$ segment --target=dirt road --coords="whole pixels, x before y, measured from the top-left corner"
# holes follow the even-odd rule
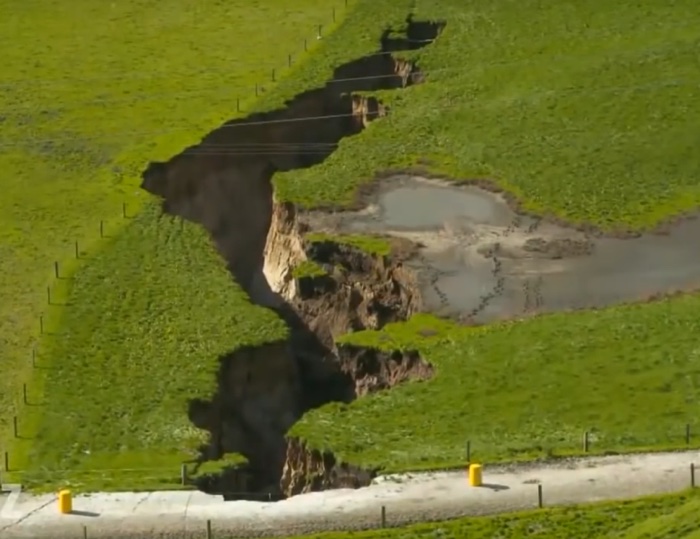
[[[452,518],[465,515],[493,514],[538,507],[538,485],[542,484],[543,506],[559,505],[628,498],[650,494],[678,491],[690,486],[690,463],[700,464],[700,451],[568,460],[546,465],[534,464],[505,467],[484,467],[484,485],[479,488],[468,487],[465,472],[452,472],[380,477],[369,487],[358,490],[341,490],[301,495],[278,503],[238,502],[223,502],[221,498],[196,492],[116,493],[79,496],[74,499],[74,515],[59,515],[55,495],[31,496],[23,493],[11,505],[6,494],[0,500],[0,537],[9,539],[30,538],[84,538],[87,530],[87,538],[206,538],[206,520],[211,520],[213,537],[255,537],[298,534],[331,529],[357,529],[378,527],[381,522],[381,506],[386,507],[386,525]]]

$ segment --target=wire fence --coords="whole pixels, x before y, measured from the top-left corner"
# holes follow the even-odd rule
[[[115,488],[134,490],[136,480],[139,485],[158,485],[160,489],[180,489],[193,487],[204,474],[195,474],[194,461],[183,462],[178,465],[153,467],[75,468],[24,468],[15,463],[11,451],[7,449],[2,452],[0,479],[9,475],[16,480],[25,476],[30,482],[39,478],[47,479],[58,488],[61,483],[77,484],[97,481],[107,485],[111,491]],[[626,439],[637,441],[628,445],[621,445],[619,435],[608,437],[613,442],[605,441],[600,430],[582,430],[580,445],[568,444],[546,445],[546,456],[531,458],[537,462],[556,462],[563,459],[655,453],[692,451],[699,447],[693,437],[692,424],[678,424],[677,434],[669,433],[665,443],[661,443],[657,437],[645,444],[644,436],[626,436]],[[523,461],[493,456],[493,452],[487,447],[481,447],[466,439],[464,446],[462,464],[442,467],[427,468],[417,464],[421,459],[414,459],[414,465],[406,464],[405,469],[412,469],[418,473],[441,472],[453,471],[483,461],[496,465],[516,464]],[[269,501],[278,495],[271,492],[254,493],[241,491],[230,493],[236,496],[263,501]],[[23,434],[18,416],[14,416],[12,420],[14,438],[21,438]],[[24,403],[31,403],[24,384]]]
[[[582,94],[589,95],[601,95],[626,91],[654,91],[664,88],[676,88],[685,87],[698,89],[700,85],[697,80],[689,79],[670,80],[666,78],[650,80],[640,84],[626,85],[603,86],[592,89],[585,87],[576,87],[560,88],[538,92],[524,98],[534,101],[551,96],[561,97]],[[295,123],[355,116],[351,113],[318,115],[270,120],[242,120],[220,126],[216,129],[235,129],[261,125]],[[120,139],[125,136],[159,136],[187,132],[187,128],[153,131],[110,131],[109,137],[102,137],[93,139],[103,141]],[[12,148],[25,146],[29,143],[44,144],[55,144],[71,140],[75,137],[67,136],[66,137],[38,138],[29,138],[22,142],[1,143],[0,148]],[[396,74],[383,74],[359,77],[332,79],[328,83],[340,83],[367,80],[375,80],[389,78],[401,78]],[[439,74],[463,71],[463,68],[445,68],[430,71],[427,76]],[[434,113],[434,105],[421,110],[412,109],[411,114]],[[236,97],[237,112],[242,112],[241,99]],[[575,130],[573,128],[565,128],[558,133],[564,133]],[[443,106],[441,110],[445,112],[451,110]],[[255,96],[259,95],[257,86]],[[144,96],[140,101],[149,98]],[[202,146],[209,146],[209,142]]]
[[[74,239],[73,244],[72,262],[65,258],[63,261],[55,260],[52,265],[53,281],[46,286],[46,299],[48,307],[68,307],[68,301],[60,298],[56,290],[57,283],[63,283],[71,281],[74,270],[75,262],[87,258],[85,247],[94,243],[93,241]],[[5,417],[0,417],[0,424],[12,425],[12,432],[15,439],[19,437],[21,429],[20,413],[28,404],[36,405],[37,403],[31,402],[32,394],[30,385],[24,381],[21,388],[21,398],[15,400],[12,409],[6,411]],[[40,341],[50,336],[57,337],[49,331],[50,321],[47,313],[43,312],[37,316],[37,338],[28,353],[28,359],[31,363],[32,367],[37,368]],[[329,22],[318,24],[314,27],[314,38],[308,38],[304,39],[302,52],[294,54],[290,53],[286,55],[287,63],[283,68],[274,68],[271,73],[272,82],[276,82],[278,77],[284,68],[291,68],[294,64],[293,60],[311,48],[310,44],[323,36],[324,28],[328,26]],[[105,218],[95,224],[95,232],[99,231],[99,240],[109,238],[112,227],[117,228],[115,219]],[[330,23],[338,22],[343,8],[347,9],[350,4],[349,0],[340,0],[339,5],[330,6]],[[121,205],[121,219],[129,219],[135,217],[136,212],[134,208],[129,209],[129,205],[125,200]],[[0,440],[0,451],[4,451],[4,464],[8,464],[11,440]],[[247,150],[256,155],[261,152],[270,151],[269,148],[256,148],[252,147]],[[321,152],[320,147],[311,146],[300,149],[310,153]],[[0,150],[12,147],[16,144],[0,144]],[[255,89],[251,88],[251,92],[259,93],[257,84]],[[283,147],[276,151],[286,151]],[[240,98],[237,102],[240,111]],[[70,141],[70,136],[65,139]]]
[[[317,498],[293,509],[269,505],[277,500],[260,495],[257,499],[249,495],[244,505],[209,499],[203,493],[195,500],[188,492],[170,497],[166,503],[176,510],[162,511],[162,499],[156,513],[148,505],[149,493],[124,495],[102,496],[98,499],[88,496],[73,497],[70,492],[64,491],[41,498],[39,508],[33,503],[31,511],[17,504],[20,491],[12,486],[4,489],[16,498],[0,507],[0,533],[3,529],[1,519],[23,521],[37,511],[43,511],[42,522],[46,522],[47,514],[84,517],[79,525],[67,520],[55,520],[51,537],[72,537],[86,539],[104,537],[130,539],[155,537],[211,539],[307,534],[324,531],[387,529],[422,522],[435,522],[460,517],[547,508],[596,500],[619,500],[645,494],[676,493],[697,487],[697,465],[691,462],[686,468],[657,469],[654,478],[659,480],[653,488],[643,487],[641,492],[630,492],[624,479],[618,484],[613,482],[591,495],[596,488],[588,479],[569,483],[528,480],[516,485],[511,477],[508,485],[489,483],[483,479],[501,479],[497,475],[482,477],[479,469],[479,481],[473,482],[469,468],[460,487],[452,486],[451,492],[434,497],[420,497],[420,490],[415,490],[403,498],[393,491],[376,489],[372,496],[373,503],[362,503],[362,494],[342,494],[343,500]],[[6,537],[41,537],[29,527]],[[85,518],[95,518],[95,524],[85,523]],[[129,513],[129,520],[124,520],[123,515]],[[510,490],[514,489],[507,495],[498,494]],[[361,503],[354,506],[352,498]]]

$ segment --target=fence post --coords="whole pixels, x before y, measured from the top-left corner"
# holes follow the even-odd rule
[[[27,384],[25,382],[23,385],[23,401],[25,405],[28,404]]]
[[[585,430],[583,437],[583,451],[586,453],[590,452],[589,451],[589,432]]]
[[[51,287],[49,286],[47,286],[47,296],[48,304],[50,305],[52,304],[51,297]]]
[[[9,472],[10,471],[9,462],[9,454],[6,450],[4,453],[4,468],[6,472]]]
[[[14,437],[16,438],[20,437],[18,435],[18,421],[17,416],[14,416],[13,419],[13,429]]]
[[[83,525],[83,539],[88,539],[87,525]]]
[[[288,67],[291,67],[292,63],[292,55],[290,54],[288,54]]]
[[[304,51],[307,51],[308,49],[307,39],[305,37],[304,42]]]
[[[334,6],[332,9],[332,18],[333,22],[336,22],[336,11]]]
[[[272,82],[275,82],[276,78],[275,80],[275,70],[273,67],[272,71],[271,76],[272,74],[271,78]]]
[[[386,508],[383,504],[381,507],[381,528],[386,528]]]
[[[58,280],[59,276],[59,265],[58,261],[55,261],[54,264],[54,270],[55,276]]]
[[[32,367],[36,367],[36,347],[33,347],[32,350]]]
[[[541,508],[543,507],[543,491],[542,484],[538,484],[538,507]]]
[[[690,424],[686,424],[686,430],[685,434],[686,438],[686,445],[690,445],[691,437],[691,426]]]
[[[187,468],[186,464],[182,464],[181,467],[181,485],[183,485],[183,486],[187,484]]]
[[[100,224],[100,237],[103,238],[104,236],[104,223],[101,219]]]
[[[122,205],[122,209],[123,217],[125,218],[127,217],[126,206],[127,206],[126,202],[123,202]]]
[[[75,242],[75,255],[76,259],[79,259],[79,244],[77,240]]]
[[[471,445],[469,439],[466,443],[466,459],[467,463],[470,463],[471,461]]]
[[[45,333],[44,332],[43,315],[41,315],[39,316],[40,334],[41,334]]]
[[[206,527],[206,535],[207,539],[212,539],[212,531],[211,520],[207,520]]]
[[[690,466],[690,478],[691,488],[695,488],[695,467],[694,463],[691,463]]]

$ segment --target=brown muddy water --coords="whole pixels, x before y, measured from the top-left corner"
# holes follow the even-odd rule
[[[650,234],[628,239],[593,237],[585,233],[531,217],[515,214],[502,196],[474,187],[464,187],[413,176],[396,176],[384,181],[371,204],[361,212],[333,214],[310,212],[306,217],[313,229],[337,233],[380,233],[409,239],[423,245],[417,257],[407,263],[418,271],[426,309],[437,314],[481,323],[534,313],[599,307],[645,299],[652,295],[683,289],[700,287],[700,219],[683,220],[666,234]]]

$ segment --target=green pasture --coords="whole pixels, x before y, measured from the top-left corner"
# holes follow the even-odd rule
[[[142,0],[103,2],[97,0],[1,2],[0,7],[0,41],[4,53],[0,80],[0,259],[0,369],[0,450],[10,450],[11,469],[24,468],[29,461],[36,474],[58,477],[48,469],[81,468],[155,468],[157,477],[182,433],[163,434],[162,428],[184,428],[184,379],[203,361],[213,361],[232,344],[262,339],[284,328],[264,314],[257,321],[263,323],[251,337],[241,326],[230,343],[216,332],[211,342],[202,342],[220,322],[232,324],[248,301],[221,272],[220,264],[203,237],[186,244],[151,208],[140,214],[148,195],[139,190],[140,173],[151,160],[166,160],[228,119],[245,114],[259,97],[273,91],[272,68],[278,82],[308,59],[320,46],[316,39],[319,23],[327,34],[333,30],[333,8],[339,23],[346,14],[346,2],[267,0],[248,2],[189,1],[172,4]],[[109,482],[132,482],[116,473],[89,472]],[[12,417],[18,415],[21,440],[13,440]],[[181,279],[194,283],[205,275],[211,276],[211,283],[187,287]],[[209,300],[201,301],[201,292],[219,286]],[[22,386],[27,383],[30,405],[23,405]],[[32,347],[38,348],[37,369],[32,369]],[[39,335],[41,314],[49,335]],[[54,261],[58,261],[61,279],[54,279]],[[145,430],[133,421],[147,415]],[[90,455],[83,443],[89,438],[94,440]],[[160,271],[167,260],[168,269],[159,275],[147,272]],[[197,391],[196,377],[186,391]],[[140,469],[138,479],[154,474]],[[47,286],[51,286],[52,304],[48,304]],[[151,431],[157,417],[163,425]]]
[[[342,204],[351,201],[356,187],[371,180],[377,171],[420,165],[458,179],[488,179],[523,199],[526,209],[558,215],[573,222],[591,222],[606,229],[651,227],[666,217],[700,206],[700,152],[696,151],[700,105],[700,58],[697,53],[700,36],[689,13],[698,13],[698,4],[692,0],[670,3],[663,0],[620,1],[588,0],[573,2],[446,0],[416,0],[416,18],[443,19],[448,23],[439,41],[417,53],[418,64],[426,71],[428,83],[403,90],[378,93],[392,107],[391,114],[357,136],[343,140],[338,151],[320,166],[277,176],[278,193],[284,198],[311,206],[321,202]],[[371,48],[356,36],[404,14],[404,2],[369,2],[327,41],[327,47],[342,48],[347,57],[359,57]]]
[[[11,416],[19,409],[20,439],[10,445],[12,463],[30,487],[70,484],[83,489],[166,486],[176,483],[181,451],[196,435],[185,418],[186,398],[210,391],[217,356],[237,346],[284,338],[286,328],[267,311],[254,307],[229,277],[201,231],[160,216],[154,203],[138,192],[138,175],[148,161],[168,159],[230,117],[278,106],[295,93],[322,85],[336,65],[375,52],[385,24],[399,24],[414,5],[417,18],[444,18],[448,24],[439,41],[415,54],[429,82],[406,90],[379,93],[392,112],[358,136],[343,140],[338,151],[320,166],[276,176],[277,197],[307,206],[350,202],[356,188],[384,169],[422,165],[457,178],[488,178],[522,198],[527,208],[608,227],[650,227],[666,216],[697,207],[700,202],[697,113],[700,109],[697,29],[688,13],[697,12],[696,2],[654,0],[560,3],[458,0],[355,0],[347,13],[338,1],[339,27],[331,33],[331,3],[318,1],[188,2],[171,7],[149,2],[46,4],[32,0],[17,8],[6,1],[0,4],[0,39],[15,44],[4,61],[0,158],[4,191],[1,216],[2,322],[0,395],[2,440],[11,440]],[[591,431],[593,451],[684,446],[685,424],[697,431],[699,370],[696,350],[700,296],[694,295],[656,303],[584,313],[554,315],[479,329],[461,328],[424,316],[379,332],[350,335],[344,340],[387,348],[417,347],[437,368],[436,378],[362,399],[348,406],[331,405],[310,413],[292,431],[354,463],[394,470],[462,465],[466,440],[479,460],[510,460],[576,452],[584,429]],[[315,44],[310,62],[297,55],[286,77],[287,53],[302,54],[304,37]],[[46,321],[34,370],[30,358],[42,311]],[[348,242],[378,253],[385,243],[344,238]],[[63,279],[51,278],[53,260],[61,261]],[[29,405],[21,404],[22,383],[28,382]],[[46,283],[52,286],[54,305],[46,305]],[[316,25],[325,24],[323,41],[315,41]],[[104,219],[108,238],[99,238],[99,221]],[[278,68],[278,84],[269,81],[272,67]],[[80,241],[78,261],[73,252],[75,239]]]
[[[696,492],[687,492],[682,494],[641,498],[627,501],[545,509],[496,516],[474,517],[388,529],[359,532],[331,532],[295,537],[294,539],[404,539],[493,539],[521,539],[530,536],[545,539],[698,539],[700,502]]]
[[[377,332],[359,332],[340,338],[341,342],[387,349],[416,349],[437,368],[430,381],[410,383],[360,399],[348,405],[332,404],[309,412],[292,429],[291,434],[307,439],[312,446],[331,449],[345,462],[392,471],[464,466],[467,440],[471,445],[471,459],[484,462],[523,460],[581,453],[583,433],[589,431],[590,451],[599,452],[686,447],[686,425],[691,424],[691,445],[700,445],[700,349],[698,343],[700,295],[694,294],[647,304],[621,306],[604,310],[546,315],[522,321],[500,323],[476,328],[460,326],[421,314],[406,323],[391,324]]]

